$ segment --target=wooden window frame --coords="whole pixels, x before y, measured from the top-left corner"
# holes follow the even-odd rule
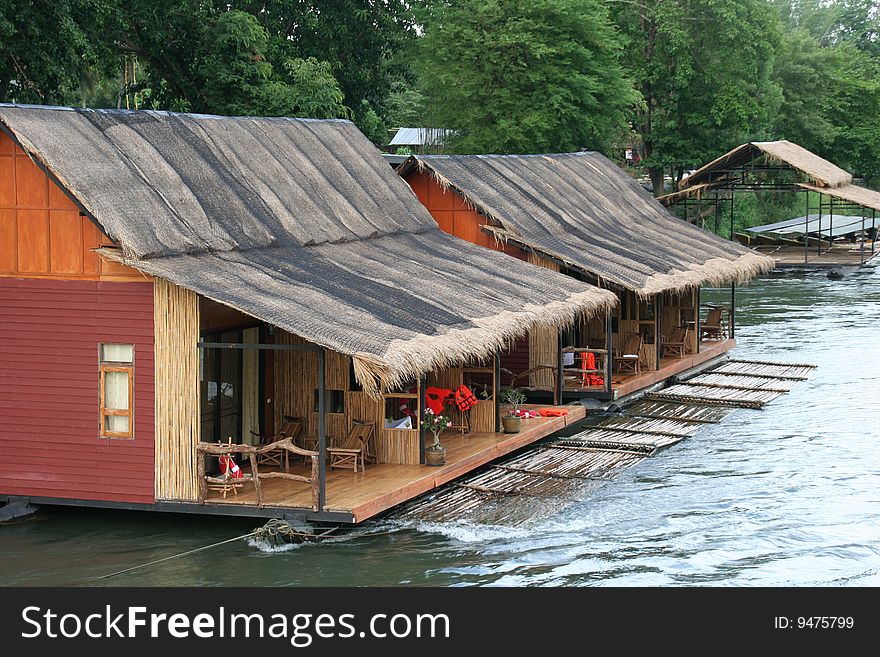
[[[99,424],[99,434],[101,438],[115,438],[132,439],[134,435],[134,391],[133,387],[134,375],[134,363],[115,363],[108,361],[99,361],[99,368],[100,377],[99,382],[100,405]],[[105,407],[105,381],[107,372],[124,372],[128,374],[128,409],[110,409]],[[128,430],[124,432],[105,430],[105,420],[106,416],[128,417]],[[102,354],[103,343],[99,347],[99,358]],[[134,353],[134,347],[131,352]]]

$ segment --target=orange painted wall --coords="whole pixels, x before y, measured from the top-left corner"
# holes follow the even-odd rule
[[[528,254],[519,247],[498,245],[492,236],[482,230],[480,226],[489,223],[486,217],[467,206],[460,194],[450,189],[446,190],[426,172],[416,172],[405,178],[421,202],[428,210],[443,231],[481,246],[502,251],[521,260],[528,260]],[[510,349],[501,355],[501,364],[503,368],[515,373],[523,372],[530,367],[529,356],[529,336],[527,335],[516,340]],[[509,381],[502,377],[502,384],[507,385]]]
[[[0,131],[0,277],[39,278],[115,281],[143,281],[149,279],[144,274],[123,265],[103,259],[92,250],[102,246],[112,246],[111,242],[76,206],[56,184],[4,133]]]
[[[516,247],[498,245],[492,236],[480,229],[481,226],[489,223],[485,216],[468,207],[461,196],[451,189],[445,189],[426,172],[417,172],[406,177],[407,181],[421,202],[429,211],[443,231],[478,245],[502,251],[523,260],[527,260],[527,253]]]

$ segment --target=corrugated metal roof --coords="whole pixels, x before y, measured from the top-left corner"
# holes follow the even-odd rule
[[[395,146],[433,146],[442,145],[447,136],[451,134],[451,130],[440,128],[408,128],[404,127],[399,129],[389,144]]]

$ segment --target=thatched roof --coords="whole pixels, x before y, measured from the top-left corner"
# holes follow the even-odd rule
[[[536,326],[566,324],[581,314],[601,313],[617,299],[610,293],[445,235],[372,145],[350,122],[271,118],[235,118],[149,112],[102,111],[59,108],[0,106],[0,125],[71,193],[79,204],[121,248],[115,257],[135,268],[178,284],[333,350],[353,356],[357,376],[370,393],[464,359],[487,356],[510,339]]]
[[[802,183],[799,186],[806,189],[845,200],[851,203],[875,210],[880,210],[880,192],[852,184],[831,189]]]
[[[454,188],[467,202],[487,217],[491,225],[486,229],[502,241],[510,241],[644,296],[701,286],[745,281],[773,267],[773,260],[685,222],[668,212],[636,181],[598,152],[542,155],[413,156],[398,169],[404,177],[415,170],[428,170],[440,184]]]
[[[702,167],[679,182],[679,188],[684,189],[729,178],[731,169],[741,168],[765,154],[773,161],[785,164],[799,171],[813,181],[815,185],[825,188],[835,188],[851,184],[853,176],[832,163],[794,143],[784,140],[764,142],[750,142],[739,146]]]

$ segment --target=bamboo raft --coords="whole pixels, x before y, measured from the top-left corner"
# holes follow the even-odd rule
[[[524,525],[558,513],[619,474],[660,450],[696,434],[702,425],[719,423],[738,407],[758,409],[788,391],[815,367],[810,365],[733,360],[712,371],[651,394],[624,409],[624,414],[607,417],[571,436],[558,438],[535,445],[525,451],[489,465],[484,469],[412,502],[401,509],[396,517],[427,522],[464,522],[513,526]]]
[[[644,400],[635,403],[626,409],[631,416],[658,419],[667,419],[698,424],[718,423],[734,410],[733,408],[706,406],[676,402],[669,402]]]
[[[715,374],[730,374],[760,376],[771,378],[790,379],[797,381],[806,380],[816,366],[805,364],[790,364],[774,362],[760,361],[730,360],[711,372]]]
[[[667,401],[679,401],[689,403],[759,409],[782,394],[782,392],[763,390],[744,390],[736,388],[724,388],[685,384],[675,384],[659,392],[645,394],[648,399]]]
[[[616,416],[602,421],[596,426],[611,429],[622,429],[629,432],[687,437],[693,436],[699,429],[699,424],[694,422],[671,419],[644,418],[621,416]]]

